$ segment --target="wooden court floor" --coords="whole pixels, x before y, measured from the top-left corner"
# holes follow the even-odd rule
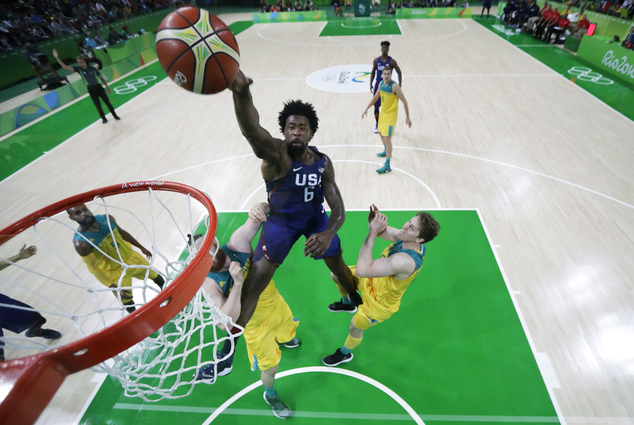
[[[562,423],[620,425],[634,422],[634,314],[632,310],[634,209],[631,137],[634,123],[473,20],[399,20],[402,35],[318,38],[322,23],[257,24],[238,35],[244,72],[255,80],[251,90],[264,127],[278,135],[276,116],[284,100],[298,98],[314,103],[322,121],[313,143],[334,159],[339,187],[348,209],[363,210],[371,203],[392,210],[441,209],[478,209],[506,280],[516,301],[546,384],[550,388]],[[265,198],[258,163],[237,128],[229,92],[207,97],[188,94],[169,81],[162,81],[118,109],[123,121],[103,125],[97,121],[19,172],[0,182],[0,195],[3,200],[2,227],[37,209],[72,194],[123,181],[154,179],[174,180],[195,186],[209,193],[219,211],[240,211]],[[319,70],[343,65],[368,64],[380,53],[379,43],[386,38],[392,43],[390,54],[397,59],[404,73],[403,90],[410,106],[412,129],[405,128],[402,108],[394,139],[393,173],[377,176],[379,143],[371,121],[360,117],[370,98],[370,93],[331,93],[308,86],[305,78]],[[90,371],[69,378],[38,424],[72,423],[94,387]],[[60,111],[57,119],[74,120]],[[222,16],[229,22],[245,17]],[[84,114],[95,114],[89,103]]]

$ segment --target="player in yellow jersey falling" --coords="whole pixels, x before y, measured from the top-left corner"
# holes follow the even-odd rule
[[[353,359],[351,351],[361,343],[363,332],[373,326],[390,318],[399,308],[403,294],[421,270],[426,250],[424,243],[432,241],[438,234],[441,227],[431,214],[420,211],[399,229],[387,225],[387,217],[373,205],[370,210],[369,221],[369,232],[360,250],[357,265],[349,267],[358,279],[357,289],[362,294],[363,303],[356,308],[350,308],[342,302],[337,302],[329,306],[329,310],[335,312],[344,311],[355,314],[351,321],[348,336],[342,348],[337,349],[332,355],[323,357],[322,362],[328,366],[335,366]],[[386,240],[394,242],[384,250],[378,259],[372,260],[372,250],[377,236]],[[338,284],[336,277],[331,275],[342,295],[348,294]]]
[[[165,280],[153,270],[143,267],[129,267],[124,268],[123,264],[130,266],[149,266],[149,262],[138,253],[132,249],[132,245],[140,249],[146,257],[151,258],[152,253],[145,248],[132,236],[118,225],[113,216],[98,215],[94,216],[84,203],[66,210],[70,218],[80,225],[75,234],[73,243],[76,251],[81,257],[91,273],[104,285],[112,289],[115,296],[125,305],[128,312],[133,312],[135,308],[131,290],[122,288],[131,288],[131,278],[144,279],[146,275],[151,279],[162,289]]]
[[[385,148],[382,153],[376,155],[380,157],[386,157],[386,161],[383,167],[376,170],[380,175],[391,171],[390,163],[392,154],[392,145],[391,141],[397,120],[398,104],[399,98],[403,103],[404,108],[406,115],[406,123],[408,127],[411,127],[408,104],[399,84],[392,80],[392,67],[388,66],[383,67],[382,76],[382,81],[378,90],[362,114],[362,118],[366,117],[368,109],[376,103],[380,95],[381,103],[381,109],[379,115],[378,130]]]

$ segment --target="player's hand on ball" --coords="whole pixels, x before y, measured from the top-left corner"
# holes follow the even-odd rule
[[[386,230],[387,224],[387,216],[381,213],[377,210],[374,217],[369,225],[370,229],[370,232],[374,232],[376,235],[380,234]]]
[[[228,88],[233,92],[238,94],[242,94],[247,92],[249,86],[253,83],[252,79],[245,76],[243,72],[239,70],[234,79],[232,85]]]
[[[374,220],[376,213],[380,212],[379,211],[378,207],[375,206],[377,205],[372,204],[370,207],[370,212],[368,216],[368,223],[370,223]]]

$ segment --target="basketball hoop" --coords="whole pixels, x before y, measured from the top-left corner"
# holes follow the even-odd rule
[[[169,277],[165,272],[166,282],[161,291],[155,290],[156,295],[145,302],[134,311],[112,324],[105,323],[105,327],[74,342],[26,357],[0,362],[0,417],[5,424],[25,424],[34,423],[65,379],[67,375],[92,367],[113,357],[142,341],[166,325],[183,310],[191,309],[188,305],[193,298],[203,303],[198,292],[213,262],[210,252],[216,231],[217,221],[214,205],[206,194],[192,187],[178,183],[158,181],[124,183],[94,190],[65,199],[33,213],[0,231],[0,247],[23,232],[72,207],[108,197],[144,191],[150,195],[150,211],[156,215],[155,198],[163,207],[160,212],[162,218],[176,222],[176,218],[153,192],[169,192],[187,196],[189,216],[184,219],[185,225],[176,224],[178,231],[171,243],[185,241],[187,233],[193,233],[199,223],[195,223],[192,217],[192,200],[197,201],[196,207],[203,209],[208,216],[207,233],[201,248],[197,253],[188,255],[182,266],[176,267],[168,261],[168,266],[178,270]],[[152,253],[161,255],[152,241]],[[63,242],[72,245],[70,240],[64,238]],[[48,243],[40,238],[43,244]],[[218,360],[212,357],[210,361]]]

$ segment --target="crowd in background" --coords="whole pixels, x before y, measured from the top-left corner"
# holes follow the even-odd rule
[[[184,2],[177,0],[10,0],[0,2],[0,51],[6,51],[22,47],[29,43],[35,43],[67,34],[78,33],[83,34],[97,27],[122,20],[135,15],[139,15],[165,8],[177,6]]]
[[[634,14],[634,9],[632,5],[632,0],[617,1],[617,4],[613,5],[607,0],[601,2],[601,6],[595,5],[595,1],[569,0],[564,3],[553,3],[545,2],[541,9],[534,0],[510,0],[504,8],[500,18],[504,23],[517,31],[522,31],[544,41],[563,44],[568,35],[580,35],[586,32],[591,23],[584,10],[599,11],[595,8],[600,8],[603,14],[612,10],[624,19],[631,19]],[[570,8],[576,6],[581,8],[579,12],[571,12]]]

